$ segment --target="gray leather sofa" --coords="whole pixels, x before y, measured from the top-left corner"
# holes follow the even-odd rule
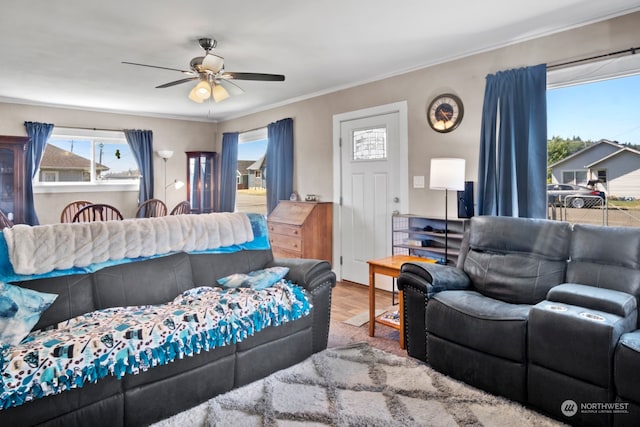
[[[287,278],[308,290],[313,307],[310,315],[281,325],[267,328],[236,344],[224,346],[154,368],[136,375],[125,375],[121,380],[108,376],[95,383],[0,411],[0,426],[50,425],[55,426],[136,426],[147,425],[194,406],[210,398],[295,364],[326,348],[329,328],[331,291],[335,284],[335,277],[328,262],[315,260],[283,259],[274,260],[271,250],[244,250],[235,253],[201,254],[178,253],[169,256],[113,266],[92,273],[42,279],[17,283],[23,287],[59,295],[58,299],[44,314],[34,329],[41,329],[81,314],[108,307],[166,303],[187,289],[200,286],[211,286],[217,279],[233,273],[244,273],[276,265],[290,267]]]
[[[640,425],[640,335],[638,320],[638,299],[640,295],[640,229],[581,225],[555,221],[485,216],[471,218],[457,266],[411,263],[403,265],[397,285],[404,292],[405,338],[409,355],[426,361],[437,370],[485,390],[523,403],[570,424],[581,425]]]

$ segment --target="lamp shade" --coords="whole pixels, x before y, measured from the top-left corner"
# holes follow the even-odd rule
[[[202,80],[195,87],[195,96],[203,100],[207,99],[210,97],[211,93],[211,86],[208,81]]]
[[[203,103],[203,99],[199,98],[197,94],[197,88],[195,85],[192,90],[190,92],[188,96],[191,100],[197,103]]]
[[[172,157],[173,153],[173,151],[169,150],[160,150],[156,152],[158,156],[164,159],[167,159]]]
[[[430,165],[430,189],[449,190],[464,190],[465,176],[465,159],[455,158],[432,158]]]
[[[184,183],[184,182],[180,180],[174,179],[174,181],[169,184],[165,185],[165,189],[171,186],[172,186],[177,190],[183,188],[185,184]]]
[[[228,98],[229,94],[225,88],[220,85],[216,84],[212,87],[212,95],[216,103],[224,100]]]

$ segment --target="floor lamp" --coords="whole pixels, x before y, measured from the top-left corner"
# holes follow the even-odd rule
[[[167,195],[166,191],[168,186],[166,181],[167,181],[167,169],[166,163],[167,165],[167,160],[172,157],[173,153],[173,151],[169,150],[159,150],[161,151],[157,151],[158,156],[162,158],[164,162],[164,202],[166,203],[167,199]]]
[[[430,165],[430,189],[441,190],[445,190],[445,249],[444,264],[448,264],[448,190],[454,190],[459,191],[464,190],[465,176],[465,159],[453,158],[432,158]]]

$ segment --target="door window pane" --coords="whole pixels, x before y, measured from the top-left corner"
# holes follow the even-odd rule
[[[379,160],[387,158],[387,130],[384,128],[376,128],[354,131],[352,144],[353,150],[353,160]]]

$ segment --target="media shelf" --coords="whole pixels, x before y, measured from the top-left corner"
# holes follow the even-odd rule
[[[443,264],[445,253],[445,219],[406,214],[400,214],[392,216],[392,255],[408,255],[434,259]],[[461,245],[468,222],[466,219],[451,218],[447,220],[448,230],[446,234],[448,246],[447,251],[448,264],[455,265],[459,254]]]

